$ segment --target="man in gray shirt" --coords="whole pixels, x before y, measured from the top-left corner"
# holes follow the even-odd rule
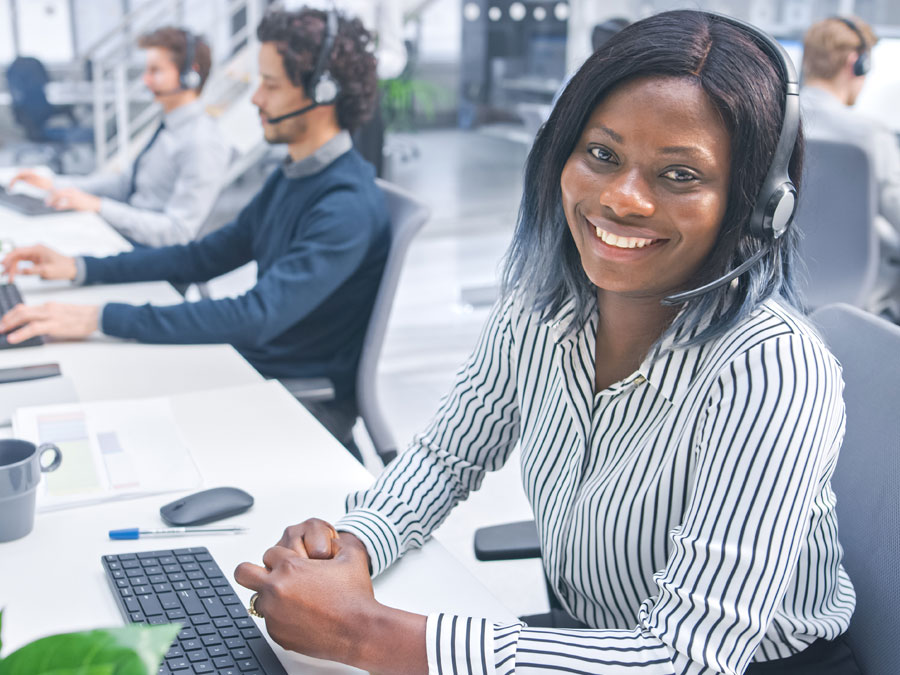
[[[163,110],[163,120],[130,166],[118,173],[98,173],[82,177],[48,177],[29,170],[19,173],[11,183],[21,180],[49,191],[48,204],[58,208],[96,212],[132,243],[153,247],[188,243],[194,239],[210,211],[222,185],[231,153],[216,124],[205,112],[203,105],[198,99],[211,68],[211,52],[204,40],[178,28],[164,27],[141,37],[138,43],[147,53],[143,81]]]
[[[869,301],[868,309],[900,323],[900,148],[893,133],[877,121],[852,109],[866,79],[869,53],[877,38],[868,23],[854,17],[830,17],[811,26],[804,39],[803,69],[805,78],[800,94],[804,131],[808,138],[845,142],[859,146],[870,158],[874,178],[877,182],[878,210],[874,225],[879,236],[881,258],[877,285]]]

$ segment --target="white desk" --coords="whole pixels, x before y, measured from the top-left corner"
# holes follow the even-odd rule
[[[345,493],[368,486],[372,478],[277,382],[266,382],[253,385],[172,397],[176,419],[208,486],[235,485],[249,491],[257,500],[251,511],[224,522],[251,528],[248,533],[236,536],[187,537],[108,542],[108,529],[159,525],[158,507],[176,497],[172,494],[38,514],[34,532],[20,540],[0,545],[0,606],[4,606],[4,649],[11,649],[44,634],[123,623],[99,563],[101,554],[206,545],[228,577],[239,562],[259,561],[265,549],[278,540],[285,526],[315,515],[333,521],[342,514]],[[448,611],[503,620],[512,618],[506,609],[434,540],[419,551],[413,552],[375,581],[376,597],[385,604],[421,613]],[[317,661],[274,648],[290,673],[349,672],[344,666]],[[242,600],[248,602],[250,592],[234,584]]]

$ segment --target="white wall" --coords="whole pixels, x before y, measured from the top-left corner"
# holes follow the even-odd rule
[[[24,56],[34,56],[47,63],[70,61],[73,57],[71,21],[68,0],[19,0],[16,5],[16,18],[19,40],[19,53]]]

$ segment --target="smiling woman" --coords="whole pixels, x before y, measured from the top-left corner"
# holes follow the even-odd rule
[[[621,31],[592,56],[570,82],[530,152],[520,215],[504,273],[504,294],[432,422],[368,490],[347,497],[348,513],[333,526],[313,519],[289,528],[259,567],[244,563],[235,578],[259,593],[256,605],[283,646],[385,673],[544,673],[859,675],[844,639],[855,602],[853,587],[842,566],[831,482],[845,428],[840,367],[799,311],[791,275],[797,234],[788,225],[802,152],[791,74],[769,39],[750,26],[704,12],[680,11],[652,16]],[[439,614],[424,618],[378,604],[368,579],[423,542],[454,508],[519,446],[524,490],[534,510],[546,575],[566,615],[558,625],[491,624],[487,619]],[[715,279],[698,293],[676,294]]]

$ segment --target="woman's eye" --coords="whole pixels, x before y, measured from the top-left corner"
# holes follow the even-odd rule
[[[602,161],[608,161],[612,158],[612,154],[607,150],[603,148],[599,147],[592,147],[587,151],[596,159]]]
[[[677,182],[688,182],[696,180],[696,176],[691,172],[681,169],[673,169],[664,173],[663,176]]]

